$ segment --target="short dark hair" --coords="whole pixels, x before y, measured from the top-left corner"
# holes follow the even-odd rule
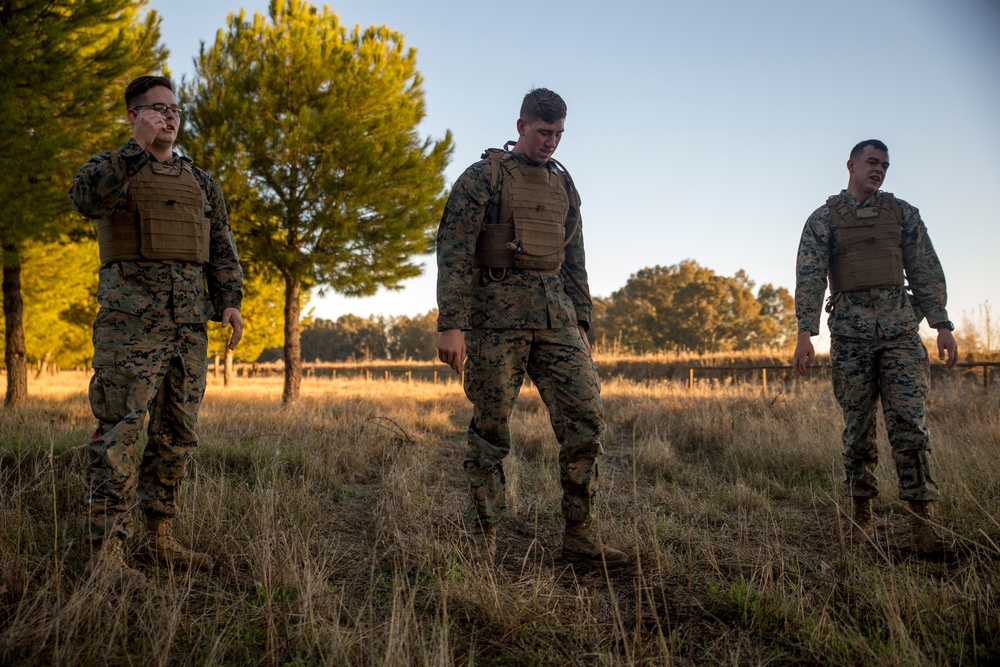
[[[547,123],[553,123],[566,117],[567,107],[563,99],[556,93],[545,88],[534,88],[525,95],[520,110],[520,118],[525,121],[541,120]]]
[[[880,151],[888,153],[888,149],[885,143],[876,139],[869,139],[860,142],[854,146],[849,156],[851,160],[856,160],[867,146],[871,146]]]
[[[147,91],[155,87],[164,87],[174,93],[174,89],[172,84],[168,78],[161,76],[142,76],[135,79],[129,83],[125,90],[124,96],[127,110],[132,108]]]

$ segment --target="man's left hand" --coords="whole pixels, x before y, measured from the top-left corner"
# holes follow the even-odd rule
[[[947,369],[953,369],[957,363],[958,357],[957,343],[952,332],[946,328],[942,328],[938,330],[937,344],[939,359],[945,361]]]
[[[228,347],[231,350],[235,350],[243,335],[244,325],[241,315],[238,309],[230,307],[224,310],[221,319],[222,326],[232,325],[233,330]]]

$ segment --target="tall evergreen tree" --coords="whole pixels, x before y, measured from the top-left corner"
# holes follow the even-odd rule
[[[404,45],[403,35],[383,26],[347,31],[328,7],[320,11],[303,0],[272,0],[268,16],[232,14],[211,47],[201,49],[194,80],[182,94],[190,110],[182,146],[219,179],[225,191],[241,256],[270,266],[285,280],[284,403],[297,399],[302,376],[302,355],[299,322],[303,292],[317,286],[349,295],[371,295],[380,287],[396,288],[422,271],[413,258],[430,250],[445,196],[443,172],[453,147],[450,132],[440,141],[419,138],[416,127],[424,116],[423,80],[416,67],[416,51]]]
[[[1,0],[0,5],[0,148],[0,244],[3,269],[2,289],[5,326],[6,405],[14,407],[23,404],[28,390],[21,285],[21,251],[29,240],[47,240],[67,232],[65,223],[70,211],[67,194],[73,173],[89,155],[128,135],[128,126],[120,121],[123,115],[121,92],[130,77],[160,68],[167,54],[159,45],[159,20],[155,12],[144,12],[145,0]]]

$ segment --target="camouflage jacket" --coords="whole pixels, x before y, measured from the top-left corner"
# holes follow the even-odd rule
[[[478,234],[484,223],[495,189],[490,186],[491,171],[489,158],[470,166],[456,182],[445,207],[437,235],[438,276],[437,280],[438,330],[484,328],[509,329],[538,329],[568,327],[580,324],[589,329],[592,307],[586,268],[582,227],[565,249],[566,257],[559,272],[543,272],[510,268],[503,279],[494,281],[483,271],[473,270],[473,260]],[[580,215],[578,198],[570,195],[571,204],[565,225],[568,230]],[[502,169],[495,188],[502,187]],[[556,166],[550,163],[547,168],[555,170]],[[518,159],[527,162],[522,156],[515,154]]]
[[[901,199],[897,199],[903,215],[902,247],[905,278],[908,285],[880,290],[878,298],[873,299],[868,291],[833,293],[828,306],[831,335],[862,339],[892,338],[917,329],[922,318],[926,317],[929,325],[947,321],[945,277],[940,263],[917,209]],[[819,331],[820,310],[827,285],[829,259],[832,245],[830,212],[825,203],[809,217],[803,230],[797,254],[795,304],[799,332],[809,330],[815,336]],[[852,211],[859,206],[869,206],[874,195],[861,204],[844,189],[839,195]]]
[[[169,318],[178,323],[203,323],[211,319],[219,321],[225,308],[241,308],[243,278],[223,196],[219,185],[202,170],[192,166],[194,175],[206,196],[205,213],[210,221],[210,261],[204,265],[182,262],[136,261],[112,262],[100,267],[98,301],[102,307],[150,318]],[[72,206],[87,218],[100,219],[126,209],[126,190],[129,182],[153,157],[130,139],[118,149],[93,156],[81,167],[72,184],[69,195]],[[173,159],[182,159],[175,153]]]

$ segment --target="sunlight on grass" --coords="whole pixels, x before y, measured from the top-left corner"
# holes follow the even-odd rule
[[[507,464],[509,517],[499,528],[496,573],[469,564],[463,527],[465,434],[471,412],[457,376],[441,373],[438,381],[306,377],[298,404],[281,407],[281,378],[241,378],[228,388],[212,378],[201,412],[201,445],[182,489],[183,512],[176,525],[179,539],[213,554],[220,565],[212,574],[165,570],[139,562],[151,585],[131,595],[103,589],[82,574],[87,554],[79,538],[85,443],[94,425],[85,396],[89,374],[66,372],[32,381],[25,409],[0,413],[0,660],[4,664],[577,664],[728,664],[765,663],[892,664],[992,663],[1000,657],[1000,392],[957,378],[936,381],[928,407],[934,473],[944,492],[939,521],[959,543],[961,558],[943,564],[914,557],[884,435],[874,544],[854,544],[842,513],[849,508],[840,492],[839,443],[841,420],[828,380],[758,383],[722,378],[632,381],[611,374],[602,381],[608,427],[601,477],[599,530],[606,541],[629,550],[636,564],[611,575],[562,563],[557,444],[536,389],[525,386],[512,418],[513,450]],[[602,363],[638,363],[604,357]]]

